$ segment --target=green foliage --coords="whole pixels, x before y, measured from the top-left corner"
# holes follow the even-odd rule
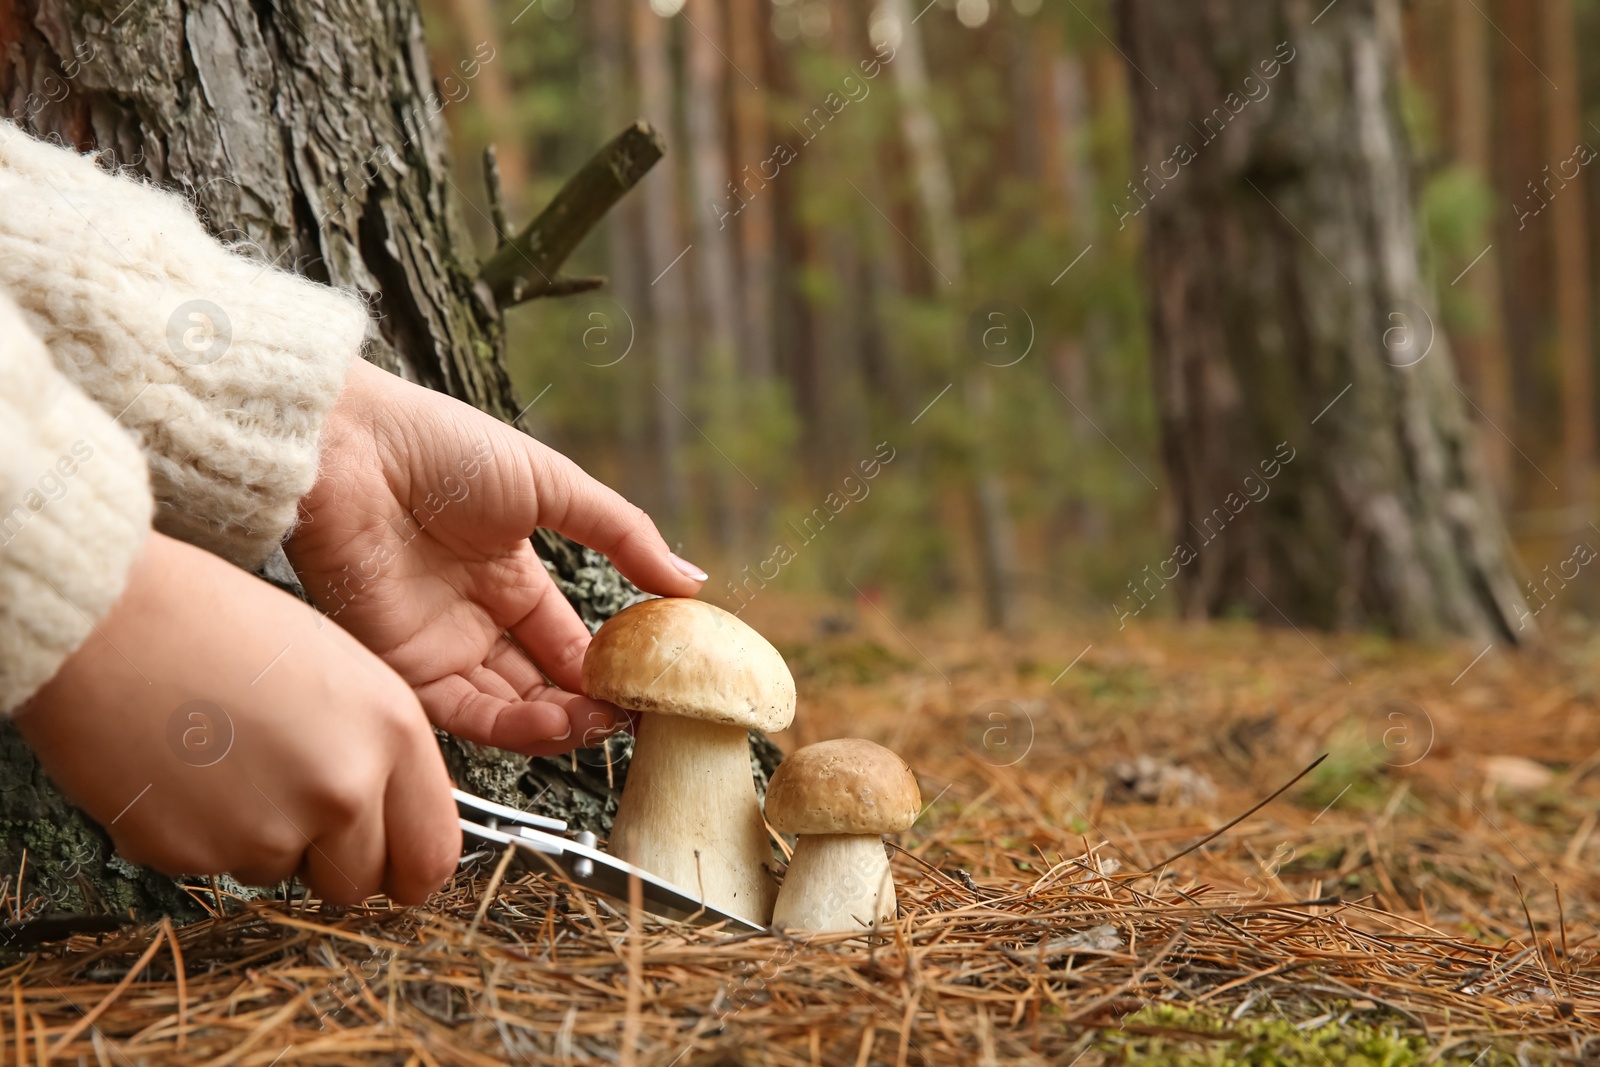
[[[1299,803],[1309,808],[1320,808],[1338,801],[1341,809],[1377,810],[1392,797],[1397,783],[1390,770],[1407,766],[1423,758],[1417,747],[1428,743],[1424,736],[1432,727],[1407,718],[1393,720],[1389,715],[1408,715],[1403,711],[1386,711],[1384,705],[1377,705],[1365,719],[1354,717],[1343,719],[1334,726],[1326,739],[1327,757],[1304,782],[1298,794]],[[1415,808],[1418,802],[1412,797],[1405,801],[1408,808]]]
[[[1459,1044],[1438,1056],[1424,1037],[1403,1033],[1397,1026],[1368,1023],[1352,1016],[1345,1004],[1318,1005],[1319,1018],[1334,1017],[1309,1028],[1283,1017],[1232,1020],[1170,1005],[1148,1007],[1123,1018],[1124,1031],[1105,1031],[1102,1047],[1116,1062],[1132,1065],[1160,1064],[1175,1067],[1415,1067],[1430,1064],[1475,1064],[1482,1067],[1517,1063],[1514,1055],[1471,1042]],[[1158,1034],[1138,1033],[1139,1029],[1164,1031]]]
[[[1349,808],[1379,804],[1385,793],[1383,778],[1386,751],[1368,737],[1368,724],[1351,717],[1335,725],[1326,742],[1328,757],[1308,776],[1299,794],[1299,802],[1305,807],[1322,807],[1338,799],[1342,807]]]
[[[1445,327],[1470,335],[1483,329],[1488,311],[1474,299],[1470,290],[1450,286],[1449,281],[1470,263],[1490,242],[1494,211],[1490,190],[1483,175],[1470,168],[1453,166],[1436,173],[1423,188],[1421,199],[1421,220],[1425,238],[1426,262],[1434,273],[1441,276],[1444,284],[1438,285]]]
[[[999,472],[1026,554],[1021,584],[1043,599],[1106,603],[1142,564],[1167,555],[1158,519],[1156,431],[1134,231],[1115,232],[1106,204],[1128,170],[1129,116],[1122,93],[1100,93],[1054,162],[1089,177],[1071,201],[1048,166],[1032,174],[1014,167],[1021,138],[1041,136],[1024,109],[1041,107],[1017,65],[1041,61],[1032,40],[1048,26],[1064,37],[1067,59],[1086,68],[1106,47],[1076,14],[996,3],[984,27],[966,28],[943,6],[919,21],[932,76],[931,103],[956,187],[965,283],[946,285],[928,265],[928,226],[902,130],[902,104],[891,64],[870,81],[859,76],[867,42],[844,44],[786,20],[770,44],[782,57],[763,77],[770,135],[798,152],[763,192],[790,217],[778,302],[808,321],[805,345],[778,384],[755,384],[734,370],[737,353],[711,352],[697,335],[688,379],[669,390],[680,415],[661,405],[653,349],[659,329],[647,307],[630,308],[638,341],[627,359],[611,368],[588,365],[573,348],[571,319],[581,300],[547,300],[514,309],[508,316],[508,358],[521,397],[542,397],[529,417],[541,437],[625,492],[651,487],[629,464],[652,462],[657,419],[680,416],[690,513],[666,533],[703,560],[719,542],[724,573],[764,558],[795,516],[807,514],[881,440],[898,450],[870,493],[775,578],[778,585],[852,595],[852,584],[890,589],[900,610],[919,616],[977,589],[974,484],[981,471]],[[510,115],[489,113],[481,87],[444,111],[455,137],[456,189],[470,203],[463,215],[486,249],[491,241],[478,157],[492,130],[515,129],[516,143],[499,145],[534,164],[528,187],[512,192],[532,214],[612,131],[606,117],[637,109],[636,87],[597,79],[593,22],[583,4],[557,19],[540,6],[500,8],[495,73],[510,85]],[[994,366],[970,341],[969,321],[996,301],[1025,312],[1033,345],[1015,366]],[[677,167],[683,243],[693,239],[687,139],[683,128],[685,20],[668,20],[677,84],[665,167]],[[433,0],[427,21],[436,72],[475,47],[440,0]],[[795,127],[853,74],[863,89],[811,139]],[[614,273],[604,238],[591,238],[577,253],[568,273]],[[733,544],[719,518],[730,510],[750,527]],[[702,267],[693,253],[679,267],[695,282]],[[1084,4],[1089,18],[1110,24],[1104,4]],[[849,360],[834,351],[843,343],[858,348]],[[1110,530],[1142,531],[1113,540]]]

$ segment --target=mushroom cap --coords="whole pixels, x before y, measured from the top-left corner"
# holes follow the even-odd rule
[[[672,715],[768,731],[784,730],[793,720],[796,698],[794,681],[780,653],[756,631],[733,614],[708,603],[687,598],[655,598],[632,605],[605,622],[590,642],[583,664],[583,683],[587,695],[632,710]]]
[[[780,832],[795,834],[876,834],[904,831],[912,825],[921,807],[920,790],[911,771],[895,752],[867,740],[849,738],[826,741],[806,746],[784,760],[770,779],[764,808],[768,822]]]

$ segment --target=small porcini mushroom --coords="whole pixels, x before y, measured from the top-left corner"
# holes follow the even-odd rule
[[[894,752],[862,738],[820,742],[800,749],[781,763],[768,785],[765,817],[775,830],[800,836],[779,893],[772,922],[790,929],[818,932],[857,931],[895,917],[895,889],[881,835],[909,829],[920,810],[920,792],[913,773]]]
[[[659,598],[636,603],[607,621],[596,633],[584,658],[583,679],[586,694],[643,713],[609,842],[611,853],[700,896],[708,904],[763,926],[769,922],[777,887],[764,868],[774,856],[755,790],[748,737],[751,727],[774,732],[789,727],[796,707],[794,681],[779,652],[741,619],[710,604],[686,598]]]

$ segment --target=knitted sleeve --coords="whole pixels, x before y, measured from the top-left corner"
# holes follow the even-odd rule
[[[368,327],[365,308],[357,298],[235,254],[206,233],[183,198],[100,169],[90,158],[33,138],[0,120],[0,288],[9,292],[63,374],[143,441],[157,508],[154,527],[252,569],[284,538],[315,478],[319,432]]]
[[[0,293],[0,714],[9,714],[49,679],[121,595],[128,570],[144,544],[150,527],[152,504],[144,461],[132,436],[55,370],[47,353],[10,300]]]

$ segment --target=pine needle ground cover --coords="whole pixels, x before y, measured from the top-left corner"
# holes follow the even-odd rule
[[[811,613],[775,600],[752,620],[782,647],[800,681],[801,712],[784,748],[835,736],[865,736],[901,752],[918,773],[928,808],[893,853],[901,916],[876,937],[752,935],[663,923],[529,872],[496,878],[496,856],[470,866],[426,908],[325,910],[306,900],[251,905],[197,889],[216,917],[180,928],[149,926],[11,959],[0,994],[0,1058],[7,1062],[243,1064],[737,1063],[764,1064],[1497,1064],[1600,1061],[1600,971],[1596,958],[1600,735],[1596,644],[1583,634],[1559,634],[1537,652],[1401,646],[1373,637],[1310,635],[1243,624],[1056,630],[1018,642],[894,623],[867,607],[849,632],[819,637]],[[1228,827],[1325,753],[1327,757],[1270,803]]]

